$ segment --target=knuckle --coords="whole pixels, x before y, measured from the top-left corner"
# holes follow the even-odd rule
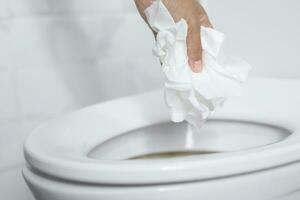
[[[188,20],[188,25],[192,27],[196,27],[200,25],[199,19],[197,17],[193,17]]]

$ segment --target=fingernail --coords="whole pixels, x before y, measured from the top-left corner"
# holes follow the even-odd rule
[[[194,63],[194,68],[197,72],[201,72],[202,70],[202,61],[200,60],[196,61]]]
[[[202,62],[201,60],[195,61],[193,61],[189,59],[188,62],[190,66],[192,71],[196,73],[198,73],[202,71]]]

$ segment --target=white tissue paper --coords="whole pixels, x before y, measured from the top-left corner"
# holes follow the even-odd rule
[[[188,26],[185,20],[180,20],[176,24],[164,4],[158,0],[145,10],[145,14],[152,29],[157,32],[156,44],[153,51],[155,55],[159,57],[162,64],[162,68],[165,78],[165,100],[170,112],[172,121],[177,122],[181,122],[185,120],[194,127],[200,128],[211,113],[215,111],[218,107],[222,106],[229,97],[240,95],[242,90],[242,84],[245,80],[251,68],[247,63],[240,59],[230,56],[225,56],[222,52],[222,45],[225,38],[224,34],[217,31],[211,28],[201,27],[201,37],[203,52],[203,69],[201,73],[195,73],[191,71],[188,63],[186,39]]]

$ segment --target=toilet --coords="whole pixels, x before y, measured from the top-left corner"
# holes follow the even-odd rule
[[[163,100],[163,91],[158,90],[102,103],[77,111],[51,121],[37,128],[27,139],[24,146],[24,152],[27,165],[23,169],[23,175],[29,187],[37,200],[146,200],[266,200],[277,199],[300,200],[300,93],[300,81],[294,80],[283,80],[268,78],[255,78],[246,83],[243,96],[231,99],[226,103],[224,107],[213,114],[205,125],[199,130],[194,130],[185,123],[171,123],[167,108]]]

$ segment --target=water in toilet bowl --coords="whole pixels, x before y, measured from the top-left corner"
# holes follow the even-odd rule
[[[162,159],[175,158],[182,157],[195,156],[206,155],[218,153],[220,152],[208,151],[190,151],[186,150],[188,151],[179,151],[167,152],[163,152],[151,153],[137,156],[126,159],[129,160],[136,160],[153,159]]]
[[[187,124],[185,138],[184,137],[185,144],[183,145],[185,150],[162,151],[161,151],[149,153],[144,154],[128,158],[127,160],[136,160],[155,159],[159,159],[178,158],[194,156],[202,156],[219,153],[221,153],[217,151],[201,150],[192,149],[195,144],[196,140],[197,129],[191,125]]]

